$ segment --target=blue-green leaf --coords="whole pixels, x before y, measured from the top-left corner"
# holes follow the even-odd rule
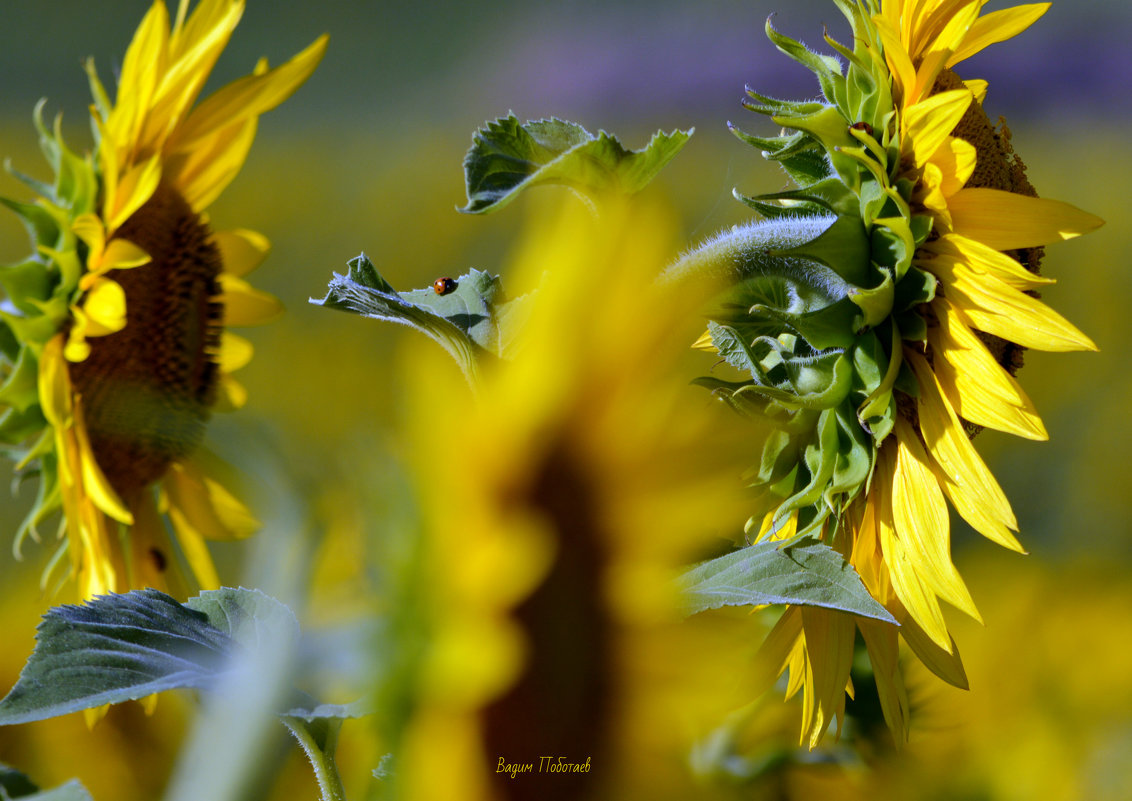
[[[470,378],[478,374],[477,361],[484,353],[499,356],[509,339],[504,321],[508,316],[502,313],[504,298],[498,277],[474,269],[459,277],[438,279],[439,290],[432,288],[399,293],[378,273],[369,259],[363,254],[350,262],[350,270],[346,276],[334,274],[329,284],[329,291],[323,299],[310,299],[311,303],[414,328],[435,341],[451,355]]]
[[[227,669],[233,649],[257,647],[261,641],[298,636],[298,624],[288,607],[255,590],[227,589],[205,592],[183,605],[158,590],[148,589],[122,594],[101,596],[80,606],[66,605],[49,610],[37,630],[37,644],[12,691],[0,703],[0,726],[28,722],[112,703],[117,703],[176,688],[207,688]]]
[[[94,801],[91,795],[78,780],[72,780],[51,790],[39,791],[34,791],[30,793],[16,794],[0,792],[0,799],[15,801]]]
[[[207,615],[184,607],[166,594],[150,589],[119,595],[102,596],[80,606],[66,605],[49,610],[37,630],[37,644],[12,691],[0,702],[0,726],[44,719],[109,703],[116,703],[179,687],[206,688],[226,664],[232,639],[209,623]]]
[[[869,594],[853,568],[840,554],[824,544],[808,544],[780,549],[779,542],[763,542],[741,549],[696,566],[683,575],[680,581],[686,615],[727,606],[790,604],[823,607],[896,624],[895,618]]]
[[[461,211],[468,213],[485,213],[497,210],[512,201],[522,190],[532,186],[547,184],[565,185],[587,193],[616,192],[631,194],[640,190],[670,161],[689,139],[693,131],[657,132],[646,147],[639,150],[628,150],[616,138],[602,131],[595,136],[576,123],[555,119],[545,119],[521,124],[513,114],[489,123],[473,135],[473,144],[464,161],[468,203]]]
[[[0,798],[14,799],[29,796],[37,792],[38,788],[22,773],[0,762]]]
[[[208,624],[236,642],[251,648],[257,647],[261,641],[277,641],[281,638],[297,639],[299,635],[299,624],[293,612],[284,604],[258,590],[241,588],[222,588],[215,590],[202,592],[199,596],[189,599],[184,606],[188,609],[205,615]]]

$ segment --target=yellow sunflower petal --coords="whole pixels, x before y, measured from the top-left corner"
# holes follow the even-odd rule
[[[135,166],[131,167],[124,173],[119,176],[117,185],[113,194],[107,193],[104,209],[104,216],[110,231],[114,231],[119,227],[150,198],[160,182],[162,170],[162,157],[158,154]]]
[[[916,620],[931,639],[944,648],[950,647],[950,635],[935,593],[927,588],[919,571],[914,563],[902,537],[898,535],[893,515],[891,492],[895,471],[895,448],[890,445],[881,449],[878,455],[872,490],[875,498],[876,522],[885,563],[888,568],[893,591],[905,609]]]
[[[939,147],[930,158],[930,166],[938,166],[941,175],[940,190],[945,197],[949,197],[961,190],[974,171],[976,164],[976,148],[969,143],[956,137],[948,137],[943,146]]]
[[[946,49],[951,50],[958,46],[978,11],[987,0],[928,0],[914,4],[914,8],[910,8],[908,3],[904,3],[904,14],[911,17],[911,23],[905,38],[914,61],[924,60],[933,50]],[[957,19],[966,23],[960,26],[954,24]]]
[[[200,212],[213,203],[241,170],[255,137],[258,120],[254,117],[217,131],[201,141],[192,149],[171,154],[167,162],[167,172],[170,183],[178,188],[184,198],[194,210]]]
[[[961,119],[972,101],[972,95],[968,89],[956,89],[934,95],[914,105],[905,112],[904,119],[904,139],[909,143],[906,147],[913,157],[917,167],[923,166],[944,143]]]
[[[954,52],[945,65],[949,68],[979,52],[986,47],[1012,38],[1028,28],[1049,9],[1052,3],[1039,3],[1014,7],[990,13],[977,20],[971,28],[961,47]]]
[[[226,374],[239,370],[250,362],[254,354],[254,349],[251,343],[246,339],[228,331],[224,331],[221,335],[220,348],[217,356],[217,360],[221,371]]]
[[[923,629],[914,617],[905,611],[897,615],[900,625],[900,634],[916,656],[930,671],[949,684],[965,690],[970,688],[955,640],[948,635],[946,645],[941,645]]]
[[[91,255],[88,261],[97,261],[105,247],[106,241],[105,227],[101,218],[92,213],[85,213],[74,218],[71,226],[74,233],[86,244]]]
[[[875,680],[883,715],[898,745],[906,741],[908,735],[909,701],[899,665],[899,631],[893,626],[873,620],[861,619],[856,622],[865,643]]]
[[[137,142],[140,129],[150,108],[159,77],[164,71],[164,63],[169,37],[169,22],[167,10],[163,2],[154,2],[140,24],[128,48],[119,74],[117,102],[108,120],[108,127],[113,133],[116,140],[122,143]]]
[[[219,589],[220,585],[219,577],[207,546],[199,533],[177,507],[172,507],[167,511],[177,537],[177,541],[196,580],[202,590],[210,590]]]
[[[145,492],[139,494],[133,509],[135,521],[129,537],[130,561],[128,565],[130,586],[153,588],[167,592],[173,591],[178,594],[186,594],[187,587],[170,587],[170,579],[176,576],[168,571],[168,561],[171,557],[165,526],[158,512],[153,493]]]
[[[88,708],[83,710],[83,718],[88,730],[92,730],[101,722],[108,712],[110,708],[111,704],[105,704],[100,706]],[[89,595],[83,597],[94,597]],[[95,593],[99,595],[104,593]]]
[[[944,27],[931,39],[930,45],[925,48],[918,67],[914,92],[915,96],[923,96],[930,92],[940,73],[956,49],[960,47],[976,20],[983,0],[968,0],[964,2],[955,2],[950,4],[957,7],[949,9],[945,7],[949,5],[946,1],[933,13],[933,22]],[[935,28],[929,24],[928,29]]]
[[[976,102],[981,105],[985,103],[989,84],[986,80],[977,79],[964,80],[964,84],[972,93]]]
[[[244,10],[244,3],[222,0],[218,2],[201,2],[196,8],[187,25],[182,25],[182,18],[175,25],[169,41],[165,75],[161,78],[151,112],[148,116],[139,140],[143,145],[161,149],[171,133],[197,98],[220,54],[224,49]],[[183,12],[185,4],[181,3],[179,13]]]
[[[199,536],[209,539],[226,540],[246,538],[259,529],[261,523],[253,517],[248,509],[214,479],[208,476],[195,463],[174,463],[170,468],[163,485],[171,516],[175,510],[183,521],[183,525],[191,527]]]
[[[946,220],[950,220],[947,208],[947,198],[943,190],[944,180],[943,172],[938,164],[930,162],[923,167],[915,199],[923,206]]]
[[[787,686],[785,692],[785,698],[790,699],[809,682],[813,683],[808,661],[806,654],[804,637],[798,637],[795,642],[787,658],[787,667],[789,671]],[[803,720],[809,720],[809,712],[803,712]],[[799,606],[798,616],[800,621],[801,615]]]
[[[978,454],[954,411],[944,398],[936,376],[924,358],[910,349],[905,349],[905,355],[909,360],[920,388],[918,403],[920,430],[929,451],[943,478],[942,487],[958,512],[970,525],[989,539],[1003,546],[1019,552],[1025,551],[1012,532],[1018,529],[1017,521],[1008,501],[995,478]]]
[[[926,586],[909,553],[896,535],[894,527],[890,524],[880,526],[882,544],[894,592],[909,614],[918,623],[929,638],[944,649],[951,647],[951,640],[943,614],[935,593]]]
[[[61,332],[46,343],[38,361],[38,394],[42,411],[48,422],[55,429],[59,429],[68,424],[72,413],[72,408],[69,376],[63,354],[65,338]]]
[[[901,99],[905,107],[912,102],[908,97],[915,83],[916,71],[908,53],[901,42],[901,35],[899,25],[899,17],[893,18],[891,9],[895,7],[895,3],[884,3],[884,14],[873,16],[873,21],[882,40],[884,55],[890,69],[894,85],[894,97]]]
[[[82,308],[89,321],[85,332],[86,336],[101,336],[122,330],[126,325],[126,299],[124,290],[117,282],[101,277],[85,295],[82,304]]]
[[[712,352],[717,352],[717,350],[713,343],[710,331],[706,330],[691,346],[694,349]]]
[[[973,239],[999,251],[1039,246],[1073,238],[1100,227],[1104,221],[1067,203],[1045,198],[1037,198],[989,188],[966,188],[957,193],[949,200],[954,232]]]
[[[1016,289],[1023,291],[1037,289],[1043,286],[1055,283],[1055,279],[1035,274],[1029,271],[1017,261],[1009,256],[972,239],[955,234],[946,234],[924,245],[920,252],[927,254],[937,254],[951,257],[953,261],[959,261],[976,273],[989,273]]]
[[[260,233],[245,229],[216,232],[214,240],[221,253],[224,272],[239,277],[246,275],[259,266],[269,253],[271,248],[269,240]]]
[[[1093,341],[1059,314],[1038,300],[1012,287],[989,273],[978,273],[951,259],[945,257],[932,260],[927,266],[943,282],[944,292],[954,307],[962,311],[977,329],[1033,349],[1054,352],[1097,349]]]
[[[110,241],[102,255],[100,269],[107,271],[114,269],[126,269],[144,265],[152,261],[151,256],[139,246],[132,242],[121,238],[115,238]]]
[[[756,676],[753,686],[768,689],[789,665],[790,657],[802,632],[802,621],[800,607],[789,606],[759,647],[755,661]]]
[[[307,80],[324,55],[329,38],[324,34],[286,63],[262,74],[247,76],[224,87],[208,98],[191,112],[170,143],[172,150],[190,151],[215,130],[226,128],[268,111],[283,102],[303,83]]]
[[[877,509],[874,503],[865,503],[860,522],[856,525],[853,547],[849,561],[853,564],[870,594],[882,604],[887,601],[891,591],[891,587],[885,566],[876,521]]]
[[[127,525],[133,525],[133,515],[110,484],[95,458],[82,417],[80,398],[74,398],[74,431],[77,439],[84,493],[94,504],[97,508],[112,518]]]
[[[902,419],[898,419],[895,429],[897,448],[891,495],[893,518],[897,535],[903,544],[907,557],[927,587],[944,600],[978,620],[979,614],[965,584],[951,561],[948,512],[943,491],[931,468],[930,461],[914,430]]]
[[[246,405],[248,397],[247,390],[240,382],[229,375],[224,374],[220,376],[217,399],[212,411],[223,413],[239,410]]]
[[[1047,440],[1048,434],[1030,399],[1010,373],[1000,365],[966,323],[965,318],[942,297],[938,297],[931,303],[939,324],[928,328],[928,340],[935,358],[934,369],[945,397],[960,417],[975,424],[1034,440]]]
[[[253,288],[250,284],[232,275],[222,274],[219,281],[221,290],[220,300],[224,307],[224,325],[246,326],[267,322],[279,316],[284,309],[278,299],[268,293]]]
[[[834,717],[844,709],[845,695],[852,663],[856,627],[853,617],[849,614],[819,607],[806,606],[801,609],[809,665],[812,671],[812,684],[806,689],[811,693],[810,712],[802,732],[803,742],[807,741],[810,749],[816,748]]]

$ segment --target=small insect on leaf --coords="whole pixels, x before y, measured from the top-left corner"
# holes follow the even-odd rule
[[[852,129],[862,131],[871,137],[874,131],[872,127],[869,123],[862,121],[854,122],[850,127]]]
[[[449,277],[442,277],[437,279],[433,282],[432,286],[437,295],[445,295],[456,289],[457,283],[455,280]]]

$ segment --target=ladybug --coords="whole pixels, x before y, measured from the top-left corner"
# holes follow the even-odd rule
[[[436,279],[431,286],[438,295],[444,295],[449,293],[457,287],[457,282],[453,279],[449,277],[443,277]]]
[[[863,131],[866,135],[873,136],[873,128],[869,123],[862,121],[853,123],[850,127],[851,129]]]

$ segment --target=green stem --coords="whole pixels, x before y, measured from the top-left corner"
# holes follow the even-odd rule
[[[285,716],[281,719],[298,741],[311,762],[320,790],[322,801],[346,801],[344,789],[334,758],[341,721],[322,721],[328,727],[320,745],[308,722],[296,717]]]

